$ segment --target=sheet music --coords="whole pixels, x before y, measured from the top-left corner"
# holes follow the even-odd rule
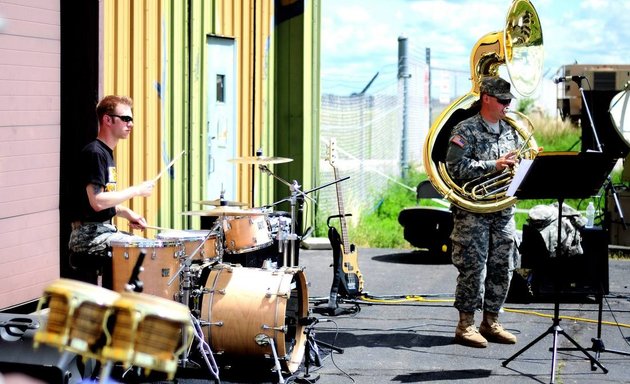
[[[514,195],[528,172],[530,167],[533,162],[533,159],[522,159],[519,164],[517,168],[515,176],[510,184],[506,193],[507,196],[514,196]]]

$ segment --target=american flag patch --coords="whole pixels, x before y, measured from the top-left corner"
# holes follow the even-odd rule
[[[451,142],[464,149],[465,143],[463,139],[460,135],[456,135],[451,138]]]

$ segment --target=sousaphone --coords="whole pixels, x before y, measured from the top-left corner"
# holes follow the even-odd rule
[[[470,66],[472,87],[470,91],[455,101],[443,111],[428,132],[423,149],[423,159],[428,178],[439,193],[455,205],[468,211],[482,213],[499,211],[515,203],[515,198],[506,196],[505,192],[513,176],[512,171],[498,172],[486,175],[482,179],[464,186],[457,185],[448,174],[445,164],[445,157],[451,131],[457,123],[479,112],[480,80],[488,76],[499,76],[499,67],[505,63],[513,87],[519,94],[526,97],[533,94],[541,80],[543,60],[543,39],[541,26],[535,7],[527,0],[514,0],[508,12],[504,30],[487,34],[477,41],[470,56]],[[511,110],[506,120],[519,134],[525,143],[520,152],[522,158],[533,158],[536,153],[537,145],[531,133],[533,126],[527,117],[520,113]]]

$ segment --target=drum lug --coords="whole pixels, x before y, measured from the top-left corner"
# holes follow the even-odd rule
[[[272,330],[284,333],[288,332],[287,331],[287,326],[275,327],[271,327],[267,325],[263,324],[261,328],[264,330]]]
[[[276,296],[283,298],[288,300],[290,296],[290,295],[286,293],[281,293],[283,294],[276,294]],[[273,292],[267,291],[265,295],[267,299],[273,296],[275,294],[271,293]]]

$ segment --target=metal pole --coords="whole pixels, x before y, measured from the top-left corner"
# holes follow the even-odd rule
[[[407,174],[408,168],[407,139],[408,133],[408,80],[410,76],[408,69],[408,46],[406,37],[400,36],[398,39],[398,80],[403,79],[403,94],[402,123],[401,146],[401,163],[402,177],[405,178]]]

